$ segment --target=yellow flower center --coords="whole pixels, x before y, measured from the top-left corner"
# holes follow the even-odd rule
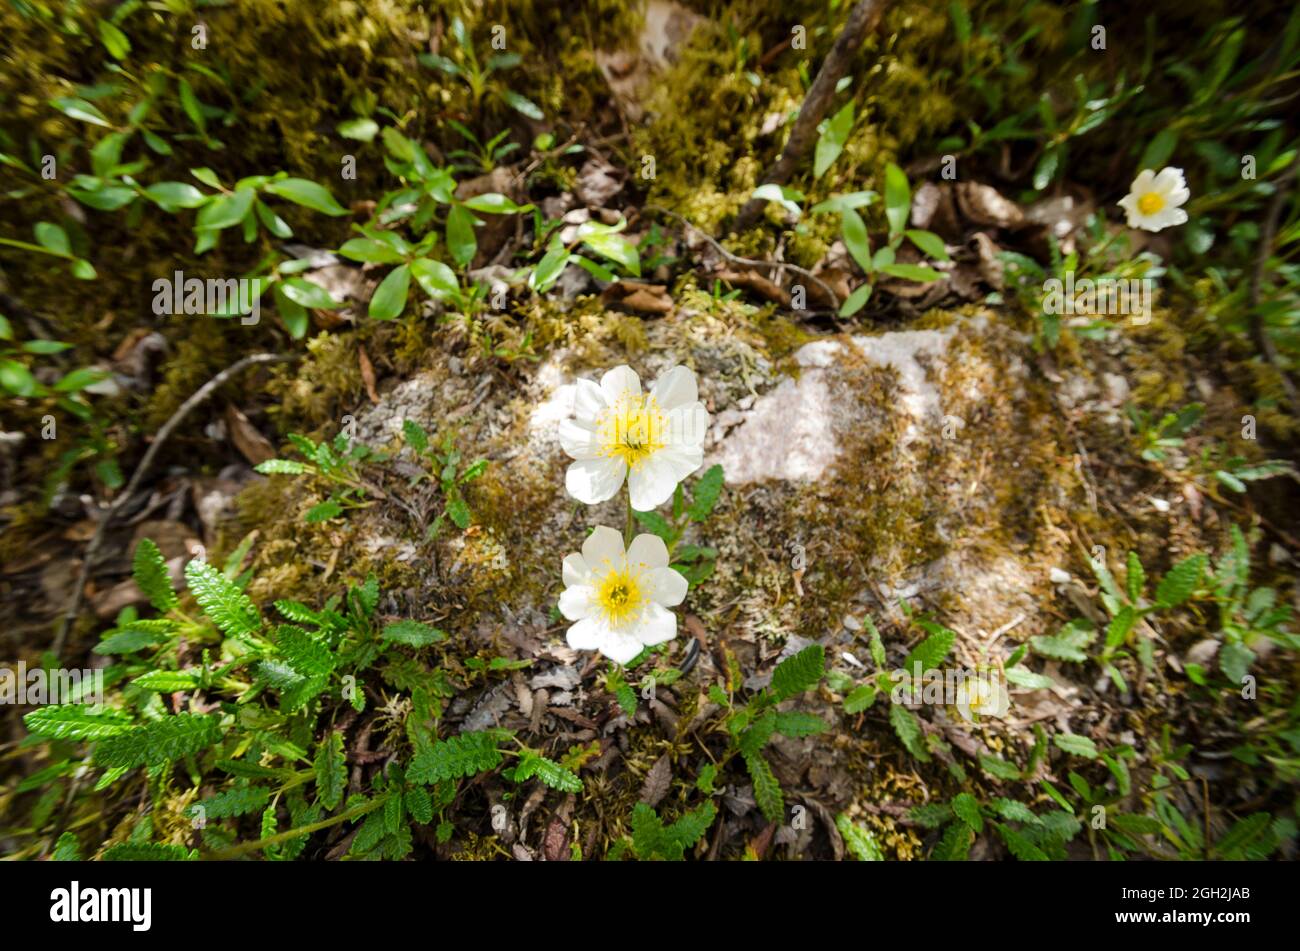
[[[636,577],[627,567],[611,569],[601,581],[597,590],[597,603],[607,622],[611,627],[618,628],[639,617],[647,600]]]
[[[1137,203],[1138,209],[1142,214],[1148,216],[1156,214],[1164,208],[1166,203],[1163,195],[1157,192],[1153,191],[1144,194],[1139,198]]]
[[[653,396],[625,394],[605,412],[598,425],[598,440],[604,456],[621,458],[630,468],[637,468],[650,455],[663,448],[666,428],[666,419]]]

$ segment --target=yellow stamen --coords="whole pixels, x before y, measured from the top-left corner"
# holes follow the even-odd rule
[[[625,394],[608,409],[598,424],[598,439],[604,456],[621,458],[630,468],[636,468],[650,455],[663,448],[666,426],[665,417],[652,396]]]
[[[1138,199],[1137,206],[1139,211],[1144,215],[1150,216],[1156,214],[1164,208],[1166,203],[1163,195],[1158,192],[1152,191],[1144,194]]]
[[[646,598],[636,577],[627,567],[611,569],[601,581],[597,591],[597,602],[607,622],[611,627],[618,628],[639,617],[646,604]]]

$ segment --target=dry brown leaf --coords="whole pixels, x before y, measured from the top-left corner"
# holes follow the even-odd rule
[[[377,392],[375,373],[373,365],[364,346],[358,345],[358,355],[359,367],[363,382],[369,398],[377,406],[380,402],[380,398]]]
[[[616,305],[635,312],[656,316],[667,315],[673,311],[673,302],[667,287],[623,280],[619,280],[610,284],[602,294],[602,301],[607,305]]]
[[[719,279],[734,285],[751,290],[768,300],[775,302],[784,307],[789,307],[791,302],[790,294],[785,290],[766,277],[753,271],[741,271],[727,268],[720,271],[716,275]]]
[[[639,801],[652,807],[656,807],[668,793],[672,778],[672,774],[668,754],[664,753],[656,762],[647,774],[642,787]]]
[[[276,456],[274,447],[251,422],[245,414],[232,404],[226,406],[225,419],[232,442],[249,463],[255,466]]]

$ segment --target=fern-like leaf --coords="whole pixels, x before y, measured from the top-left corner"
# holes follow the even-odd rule
[[[784,700],[802,693],[817,685],[824,675],[825,662],[823,646],[817,644],[812,644],[778,664],[773,673],[771,687],[778,700]]]
[[[495,768],[501,761],[501,755],[497,748],[499,734],[493,731],[463,733],[445,740],[436,741],[418,752],[412,759],[407,778],[414,782],[425,784],[469,776]]]
[[[192,559],[186,566],[185,573],[188,586],[205,613],[226,636],[251,635],[257,632],[261,625],[260,613],[249,597],[231,581],[206,562]]]
[[[130,767],[166,763],[198,752],[215,744],[220,738],[219,718],[214,715],[196,715],[183,713],[164,718],[126,732],[105,737],[98,742],[94,754],[94,760],[97,765],[108,767]]]
[[[159,613],[166,614],[177,606],[177,599],[165,561],[160,550],[151,539],[141,539],[136,548],[133,561],[133,576],[137,585]]]

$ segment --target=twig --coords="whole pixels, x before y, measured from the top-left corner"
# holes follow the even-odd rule
[[[135,493],[163,445],[187,415],[207,399],[219,388],[240,372],[250,366],[296,360],[298,355],[284,355],[261,353],[242,358],[213,377],[186,400],[161,427],[124,489],[110,505],[100,522],[85,552],[71,603],[62,618],[51,649],[57,658],[61,655],[68,631],[78,616],[92,565],[105,537],[109,526],[120,509]]]
[[[852,58],[865,37],[878,20],[889,0],[861,0],[851,10],[844,26],[811,85],[780,157],[761,179],[761,184],[785,184],[817,136],[817,127],[832,103],[838,82],[847,72]],[[762,200],[751,198],[742,208],[733,226],[735,233],[745,232],[756,223],[764,204]]]
[[[1300,160],[1293,159],[1287,171],[1279,178],[1267,212],[1258,246],[1256,259],[1249,286],[1250,325],[1253,338],[1264,359],[1272,366],[1279,376],[1293,415],[1300,415],[1296,387],[1279,362],[1277,353],[1267,333],[1259,307],[1263,279],[1272,250],[1281,214],[1291,182],[1300,166]]]
[[[767,261],[742,257],[729,251],[710,235],[679,214],[663,207],[651,204],[643,205],[640,211],[665,215],[674,219],[704,239],[721,255],[730,262],[744,266],[772,269],[786,269],[806,277],[819,287],[837,309],[841,303],[835,291],[826,283],[810,271],[800,266],[786,262]]]

